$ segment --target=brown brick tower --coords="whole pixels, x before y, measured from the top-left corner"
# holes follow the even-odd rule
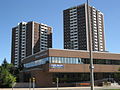
[[[64,10],[64,16],[63,14],[64,18],[64,49],[68,49],[83,50],[89,50],[88,34],[88,30],[87,26],[88,28],[87,17],[87,4],[82,4],[84,5],[77,6]],[[105,47],[104,32],[104,18],[103,13],[101,13],[98,9],[97,11],[94,7],[90,6],[89,7],[90,22],[90,26],[92,33],[92,39],[93,51],[105,51]]]
[[[48,48],[52,48],[52,28],[48,26],[45,24],[38,23],[33,21],[29,22],[23,22],[19,23],[16,27],[12,28],[12,43],[11,58],[11,62],[16,66],[14,67],[19,67],[20,64],[22,59],[26,57],[34,54],[40,51],[47,50]]]

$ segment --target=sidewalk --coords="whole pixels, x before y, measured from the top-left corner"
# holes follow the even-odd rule
[[[59,87],[58,90],[90,90],[90,87]],[[120,87],[113,87],[109,86],[105,86],[103,87],[95,87],[95,90],[98,90],[109,89],[107,90],[112,89],[120,89]],[[55,88],[51,87],[53,88],[34,88],[34,90],[57,90],[56,86]],[[13,90],[33,90],[33,88],[29,89],[30,88],[13,88]],[[12,90],[12,88],[0,88],[0,90]]]
[[[59,87],[58,90],[90,90],[90,87]],[[57,88],[36,88],[33,90],[52,90],[57,90]],[[13,88],[13,90],[32,90],[34,89],[32,87],[31,89],[27,88]],[[12,88],[0,88],[0,90],[12,90]],[[95,90],[102,90],[102,87],[95,87]]]

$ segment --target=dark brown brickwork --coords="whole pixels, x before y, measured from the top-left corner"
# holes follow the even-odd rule
[[[87,9],[87,4],[83,4],[83,5],[76,6],[65,10],[63,12],[64,28],[64,49],[68,49],[83,50],[89,50],[89,45],[88,30],[88,26]],[[92,45],[93,51],[105,51],[105,43],[104,39],[105,41],[104,32],[104,17],[102,13],[98,10],[91,6],[89,6],[89,17],[90,25],[90,29],[92,33]]]
[[[52,48],[52,28],[50,27],[48,27],[47,37],[48,41],[47,44],[48,42],[48,47],[46,48]]]
[[[49,56],[63,57],[76,57],[85,58],[89,58],[89,52],[88,51],[76,50],[65,50],[53,49],[49,49]],[[93,58],[98,59],[109,59],[116,60],[120,60],[120,54],[116,54],[107,52],[93,52]]]
[[[83,6],[78,6],[77,8],[77,12],[78,16],[77,14],[78,29],[78,43],[79,41],[78,46],[78,50],[87,50],[88,45],[87,47],[88,42],[87,41],[87,37],[86,32],[87,34],[86,25],[86,16],[85,5],[81,5]]]
[[[12,42],[11,55],[11,61],[14,65],[15,55],[15,37],[16,27],[14,28],[12,28]]]
[[[70,75],[70,74],[74,75],[77,74],[82,75],[80,74],[86,75],[84,74],[89,75],[89,74],[90,72],[89,68],[89,64],[73,64],[57,63],[46,63],[48,64],[41,65],[34,67],[28,68],[24,68],[24,72],[21,73],[21,77],[24,73],[24,78],[29,78],[26,80],[27,82],[30,77],[35,77],[36,79],[36,86],[39,87],[47,87],[54,86],[56,85],[52,83],[55,81],[57,76],[54,75],[58,75],[59,76],[61,74],[65,76],[66,75]],[[39,60],[43,58],[50,57],[74,57],[85,58],[89,58],[89,53],[88,51],[74,50],[70,50],[54,49],[48,49],[48,50],[41,52],[38,53],[34,55],[28,57],[23,60],[23,64],[28,63],[32,61]],[[97,80],[105,78],[106,73],[107,74],[106,78],[108,78],[109,74],[115,74],[113,73],[118,72],[118,70],[120,67],[119,65],[112,65],[98,64],[94,64],[95,70],[94,68],[95,78]],[[101,59],[118,60],[120,61],[120,54],[116,54],[107,52],[93,52],[93,58],[96,59]],[[50,68],[51,64],[56,64],[63,65],[63,68]],[[74,86],[67,83],[61,83],[58,85],[63,86]],[[65,78],[63,77],[59,77],[60,79]],[[89,76],[88,75],[88,80],[89,78]],[[22,76],[22,78],[21,81],[23,78]],[[73,78],[75,78],[74,76]]]
[[[91,65],[87,64],[61,64],[65,66],[64,67],[63,69],[49,69],[49,72],[59,72],[64,73],[62,72],[67,73],[65,72],[76,73],[74,72],[78,73],[77,72],[81,73],[79,72],[83,73],[82,72],[88,73],[86,72],[90,72],[89,67]],[[119,65],[99,65],[95,64],[94,67],[95,67],[94,72],[104,73],[111,72],[118,72],[118,70],[120,67]]]
[[[70,49],[71,48],[70,44],[71,46],[70,41],[70,22],[69,9],[68,9],[63,11],[64,13],[63,12],[63,17],[64,23],[63,21],[64,25],[64,34],[63,32],[64,36],[64,48],[67,49],[65,48]]]
[[[21,62],[26,63],[36,60],[50,56],[49,55],[49,54],[48,50],[40,52],[39,52],[34,55],[29,56],[25,58],[25,59]]]
[[[11,62],[15,65],[16,62],[16,67],[19,67],[20,63],[21,65],[21,60],[24,58],[34,54],[41,51],[46,50],[49,48],[52,48],[52,27],[48,26],[45,24],[39,23],[32,21],[28,22],[23,22],[19,23],[16,27],[12,29],[12,42],[11,57]]]
[[[34,38],[33,36],[34,40],[34,53],[36,53],[40,51],[40,28],[39,30],[40,26],[38,23],[34,23]]]
[[[32,55],[32,22],[28,22],[27,26],[26,35],[26,48],[27,46],[26,51],[26,56]]]

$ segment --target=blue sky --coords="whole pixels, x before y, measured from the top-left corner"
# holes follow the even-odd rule
[[[63,10],[68,8],[74,6],[82,4],[86,2],[86,0],[0,0],[0,64],[6,56],[8,62],[9,61],[10,63],[11,53],[11,28],[17,25],[17,23],[24,21],[28,22],[29,21],[36,21],[42,23],[44,23],[53,27],[53,48],[63,48]],[[105,32],[106,46],[106,50],[111,52],[120,53],[120,27],[119,29],[120,23],[120,0],[90,0],[90,4],[98,9],[102,12],[104,13]]]

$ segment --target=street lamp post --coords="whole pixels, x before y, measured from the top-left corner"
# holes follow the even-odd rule
[[[87,15],[88,25],[88,29],[89,43],[89,49],[90,63],[90,68],[89,66],[90,72],[90,76],[91,86],[91,90],[94,90],[94,74],[93,70],[94,70],[93,60],[92,47],[92,39],[91,30],[90,23],[89,10],[89,0],[87,0]]]
[[[31,90],[31,77],[29,80],[29,90]]]
[[[34,90],[35,86],[35,78],[33,76],[33,90]]]
[[[57,90],[58,90],[58,88],[59,78],[58,77],[56,78],[57,84]]]

